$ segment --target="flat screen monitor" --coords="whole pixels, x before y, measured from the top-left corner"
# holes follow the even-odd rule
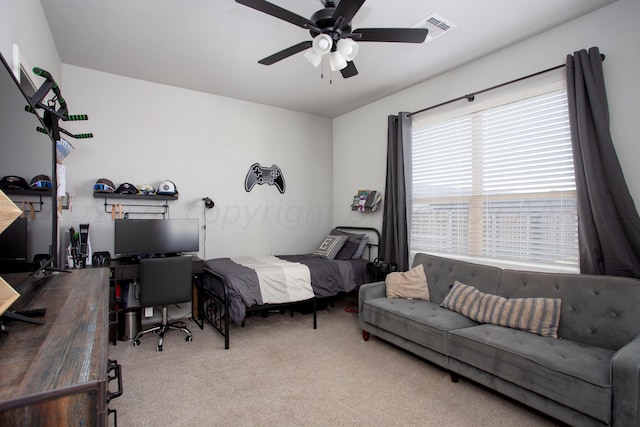
[[[55,160],[52,166],[52,140],[50,134],[43,134],[37,131],[37,127],[47,128],[39,118],[42,114],[42,110],[38,109],[38,115],[25,112],[25,107],[30,104],[27,97],[34,94],[35,90],[28,82],[27,76],[33,76],[32,72],[20,68],[20,82],[18,82],[11,67],[7,62],[5,57],[0,52],[0,110],[0,144],[1,148],[0,161],[0,175],[20,175],[28,181],[31,177],[43,173],[49,175],[55,165]],[[38,222],[44,227],[42,233],[30,233],[29,240],[29,249],[31,253],[48,251],[50,246],[56,247],[54,236],[57,232],[56,209],[52,209],[53,224],[45,218],[39,217]],[[26,245],[25,240],[20,240],[18,245]],[[16,260],[14,254],[10,254],[9,258]],[[47,99],[53,97],[54,93],[49,93]]]
[[[16,218],[0,235],[0,261],[27,261],[27,218]]]
[[[176,254],[188,252],[197,252],[199,248],[199,223],[197,219],[115,219],[114,250],[116,256],[141,256],[169,254]]]

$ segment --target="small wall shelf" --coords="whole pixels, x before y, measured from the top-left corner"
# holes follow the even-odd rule
[[[381,193],[375,190],[358,190],[358,192],[353,198],[351,206],[351,211],[368,212],[372,212],[380,210],[381,205],[382,197]]]
[[[168,201],[178,200],[178,195],[149,195],[109,193],[99,192],[94,192],[93,195],[96,198],[103,198],[105,212],[113,215],[116,209],[124,207],[141,207],[158,209],[155,211],[135,211],[127,210],[127,213],[142,215],[162,215],[163,219],[169,211]],[[109,203],[109,199],[123,199],[127,202],[119,203]],[[156,201],[160,203],[137,203],[134,201]]]
[[[53,192],[49,189],[43,190],[27,190],[7,189],[2,190],[5,194],[9,196],[16,205],[23,204],[28,204],[32,205],[35,204],[39,205],[39,208],[33,210],[33,212],[41,212],[43,207],[43,197],[52,197]],[[37,202],[33,202],[29,200],[17,200],[12,196],[36,197],[40,200]]]

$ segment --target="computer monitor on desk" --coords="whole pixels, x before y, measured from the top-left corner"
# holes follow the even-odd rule
[[[27,217],[24,218],[16,218],[0,235],[0,261],[4,262],[21,261],[27,261]]]
[[[28,261],[27,232],[27,218],[16,218],[0,235],[0,273],[8,273],[28,271],[32,271],[34,266]]]
[[[160,256],[195,252],[199,252],[199,221],[195,219],[117,219],[114,225],[114,252],[116,256],[137,257]]]

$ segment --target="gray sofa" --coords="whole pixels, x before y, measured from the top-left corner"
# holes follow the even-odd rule
[[[386,297],[385,281],[363,285],[359,288],[359,323],[366,341],[370,334],[403,348],[448,370],[456,382],[458,375],[473,380],[570,425],[587,425],[640,426],[640,285],[640,280],[623,277],[543,273],[502,269],[418,253],[412,266],[424,265],[430,294],[430,301]],[[557,339],[492,324],[480,324],[460,314],[440,306],[454,281],[460,281],[483,292],[511,298],[547,297],[561,299],[561,313]]]

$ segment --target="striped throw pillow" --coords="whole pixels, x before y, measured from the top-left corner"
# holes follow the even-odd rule
[[[561,306],[561,300],[556,298],[519,298],[509,299],[496,295],[484,293],[474,287],[455,281],[450,291],[441,304],[442,307],[458,312],[467,317],[480,323],[488,323],[522,330],[547,337],[558,338],[557,332],[559,325]]]

